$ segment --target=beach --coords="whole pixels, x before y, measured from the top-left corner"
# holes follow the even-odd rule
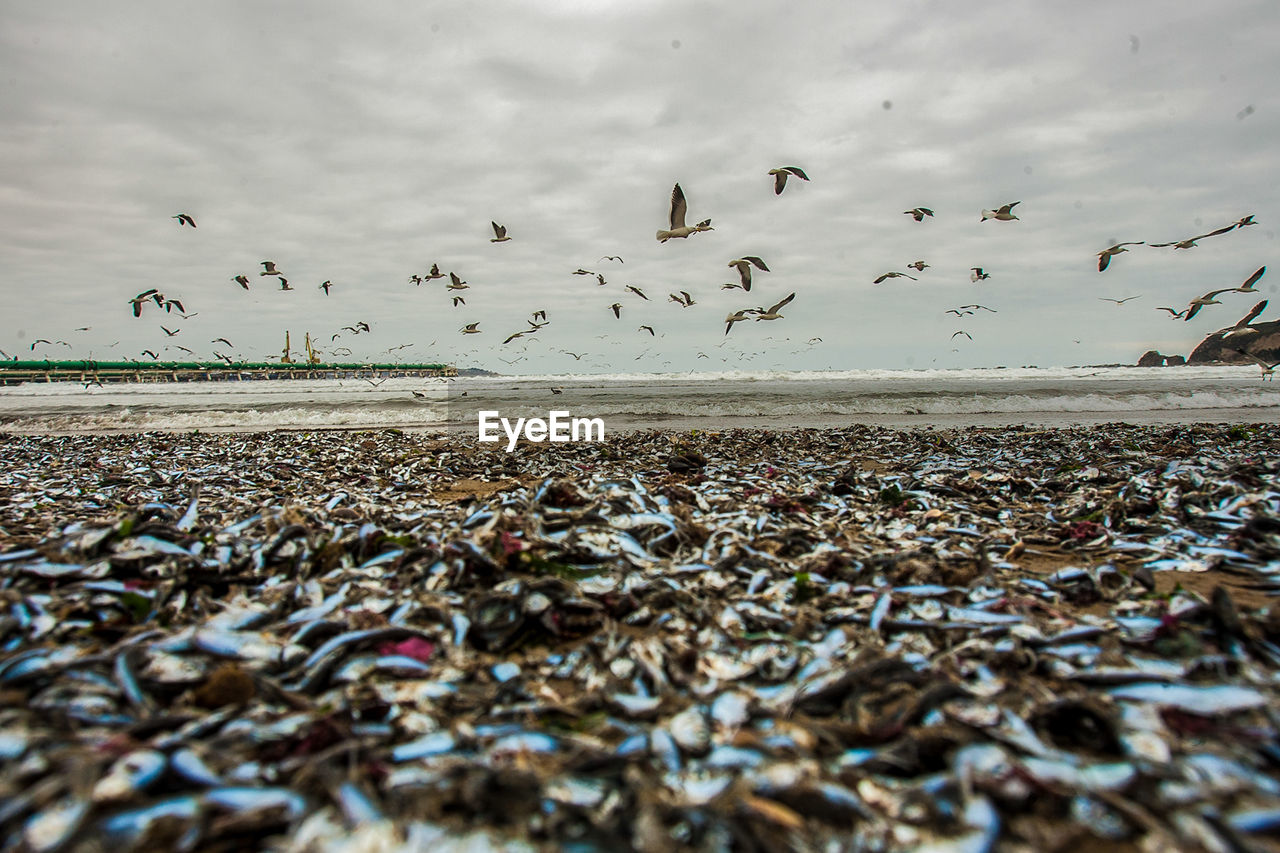
[[[1280,666],[1280,495],[1275,488],[1280,430],[1274,423],[1110,423],[1103,425],[626,430],[597,443],[486,445],[467,434],[395,429],[0,436],[0,584],[7,604],[0,635],[0,833],[28,849],[821,850],[1272,849],[1280,811],[1276,716]]]

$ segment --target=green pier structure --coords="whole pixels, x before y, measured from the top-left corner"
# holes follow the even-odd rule
[[[245,381],[259,379],[323,379],[457,376],[455,366],[440,364],[375,363],[355,363],[197,362],[158,361],[145,363],[130,361],[91,361],[16,360],[0,362],[0,385],[15,385],[27,382],[78,382],[83,383],[233,381]]]

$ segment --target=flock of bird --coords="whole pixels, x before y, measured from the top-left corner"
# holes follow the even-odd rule
[[[1184,239],[1158,243],[1142,241],[1121,241],[1097,253],[1097,268],[1100,273],[1108,270],[1114,258],[1136,246],[1181,250],[1195,248],[1199,241],[1257,224],[1252,213],[1230,224]],[[667,227],[656,232],[656,239],[660,244],[715,230],[709,217],[688,226],[689,202],[678,181],[671,191]],[[1250,293],[1265,271],[1265,265],[1239,286],[1212,290],[1190,301],[1186,308],[1158,307],[1175,319],[1190,320],[1207,306],[1223,304],[1217,297],[1232,292]],[[767,307],[761,305],[739,308],[724,318],[726,340],[736,323],[784,320],[782,312],[798,295],[792,292]],[[414,273],[407,279],[416,286],[447,278],[444,292],[454,308],[466,307],[466,294],[471,287],[456,271],[443,272],[435,262],[426,273]],[[134,318],[140,318],[149,303],[184,320],[197,315],[186,313],[182,300],[170,298],[153,287],[127,300]],[[720,284],[720,290],[752,292],[753,274],[773,272],[758,254],[729,259],[726,266],[737,271],[739,281]],[[549,324],[546,309],[534,311],[526,326],[506,334],[502,347],[523,339],[523,347]],[[905,265],[913,274],[900,270],[885,271],[871,281],[875,285],[898,279],[917,281],[932,265],[919,258]],[[799,166],[780,166],[766,172],[773,180],[774,195],[781,195],[791,178],[808,183],[810,178]],[[1249,323],[1267,306],[1263,300],[1249,316],[1221,334],[1243,345],[1256,332]],[[1014,201],[981,211],[979,222],[993,221],[1007,223],[1020,220],[1015,208],[1022,202]],[[262,260],[258,277],[275,277],[279,292],[295,290],[276,260]],[[995,309],[976,302],[943,311],[959,318],[975,315],[979,311],[998,313]],[[902,212],[917,224],[936,218],[934,209],[918,205]],[[334,332],[328,344],[336,343],[346,332],[356,335],[373,331],[367,322],[360,321]],[[667,299],[685,310],[699,304],[688,290],[670,292]],[[492,244],[513,242],[506,226],[491,220]],[[606,287],[611,283],[603,272],[578,268],[571,275],[593,278],[597,287]],[[651,303],[649,295],[636,284],[625,284],[622,295]],[[983,266],[970,267],[970,281],[977,284],[993,277]],[[1271,377],[1271,368],[1245,346],[1235,351],[1263,365],[1264,377]],[[198,228],[194,217],[184,212],[173,216],[180,227]],[[623,300],[616,300],[605,307],[619,321],[627,307]],[[245,291],[251,290],[251,277],[240,272],[229,279]],[[465,323],[459,330],[462,335],[483,334],[480,321]],[[639,325],[636,331],[654,338],[661,335],[651,322]],[[32,353],[39,344],[72,346],[67,341],[39,338],[31,343]],[[1141,296],[1098,297],[1120,306]],[[316,287],[328,297],[335,284],[327,279]],[[349,347],[330,347],[327,355],[351,355]],[[599,260],[623,265],[621,255],[605,255]],[[974,340],[969,331],[960,328],[950,336]],[[169,340],[183,329],[160,326]],[[414,346],[411,342],[385,349],[388,354]],[[165,346],[193,355],[193,350],[175,343]],[[215,357],[232,364],[232,357],[215,349]],[[589,354],[559,350],[578,361]],[[158,360],[156,349],[144,349],[141,354]],[[210,340],[235,349],[226,337]],[[807,347],[815,346],[822,339],[814,337],[805,342]],[[287,347],[280,358],[288,360],[291,353]],[[513,365],[523,359],[519,358],[502,362]],[[698,358],[711,357],[699,351]]]

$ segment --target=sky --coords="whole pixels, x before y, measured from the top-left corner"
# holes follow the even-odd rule
[[[1188,323],[1155,309],[1240,283],[1272,257],[1280,214],[1277,164],[1280,9],[1267,0],[1027,3],[1020,0],[772,3],[648,2],[234,2],[0,3],[0,351],[23,358],[166,359],[279,358],[288,330],[296,359],[308,332],[325,360],[437,362],[515,373],[964,367],[1133,363],[1148,349],[1186,355],[1208,333],[1231,324],[1276,289],[1280,267],[1257,283],[1260,294],[1227,294]],[[1117,241],[1169,242],[1203,234],[1253,213],[1257,222],[1184,249],[1133,246],[1099,274],[1096,254]],[[710,217],[714,230],[659,244],[675,182],[688,196],[689,225]],[[780,320],[740,322],[725,336],[727,313],[771,305],[793,292]],[[147,303],[135,319],[128,300],[152,287],[184,304],[187,320]],[[765,260],[750,293],[720,287],[740,279],[728,262],[748,254]],[[411,283],[434,264],[469,283],[455,308],[443,280]],[[810,177],[775,195],[769,169],[797,165]],[[1016,201],[1019,221],[981,221],[981,210]],[[540,309],[549,325],[504,345]],[[958,317],[945,311],[972,302],[996,309]],[[294,290],[259,272],[273,259]],[[919,224],[902,212],[920,205],[935,212]],[[505,225],[512,240],[494,244],[491,220]],[[668,296],[683,289],[697,302],[683,309]],[[916,275],[873,285],[888,270]],[[971,266],[991,275],[973,284]]]

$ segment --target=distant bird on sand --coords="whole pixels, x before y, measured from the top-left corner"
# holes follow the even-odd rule
[[[238,283],[244,290],[249,290],[249,281],[246,275],[237,275],[232,278],[232,280]]]
[[[609,309],[615,313],[615,317],[620,319],[620,312],[623,306],[619,303],[616,302],[609,306]]]
[[[1118,243],[1098,253],[1098,271],[1101,272],[1108,268],[1111,257],[1120,253],[1130,251],[1124,247],[1131,245],[1142,245],[1143,241],[1127,242]]]
[[[789,175],[793,175],[798,178],[805,181],[810,180],[801,168],[792,166],[785,166],[769,170],[768,174],[775,177],[775,182],[774,187],[775,195],[780,195],[783,191]]]
[[[888,279],[902,277],[908,278],[914,281],[918,281],[917,278],[908,274],[894,271],[893,271],[882,274],[873,281],[873,284],[879,284]]]
[[[918,260],[907,265],[908,268],[914,268],[919,272],[923,272],[927,268],[931,266],[922,260]]]
[[[672,191],[669,215],[670,230],[659,230],[656,234],[656,238],[661,244],[672,238],[686,238],[694,233],[713,230],[710,219],[705,220],[692,227],[686,226],[687,202],[681,186],[677,182]]]
[[[1118,305],[1122,305],[1126,302],[1140,297],[1140,295],[1119,299],[1104,297],[1098,298],[1102,301],[1107,301],[1112,302]]]
[[[995,210],[983,210],[981,221],[985,221],[988,219],[994,219],[1000,221],[1018,220],[1018,216],[1012,212],[1012,208],[1020,203],[1020,201],[1006,204]]]
[[[464,334],[472,334],[481,333],[483,330],[478,329],[479,321],[464,325],[460,330]]]
[[[260,263],[264,266],[264,271],[259,273],[260,276],[264,276],[279,275],[279,272],[274,261],[267,260]]]
[[[1265,381],[1269,378],[1274,382],[1274,372],[1276,367],[1280,366],[1280,362],[1270,363],[1251,352],[1236,348],[1233,348],[1234,351],[1258,364],[1262,371],[1261,379]]]
[[[985,280],[990,278],[990,274],[985,272],[982,267],[971,268],[971,281],[975,283],[981,280]]]
[[[922,207],[918,207],[902,212],[906,215],[912,216],[916,222],[922,222],[926,216],[933,218],[934,214],[931,209]]]
[[[768,320],[774,320],[783,318],[783,316],[778,312],[795,298],[796,294],[793,292],[783,299],[768,309],[763,311],[757,311],[755,321]]]
[[[553,395],[559,395],[563,393],[563,389],[552,387],[549,389]]]
[[[744,291],[750,291],[752,282],[751,267],[753,265],[758,269],[762,271],[769,271],[769,269],[763,260],[757,256],[746,256],[730,261],[726,266],[737,268],[740,274],[741,284]]]
[[[491,242],[501,242],[510,241],[511,237],[507,236],[507,231],[506,227],[491,221],[491,225],[495,234],[495,238],[491,238]]]
[[[193,218],[189,215],[185,213],[180,213],[180,214],[170,217],[178,220],[180,225],[190,225],[193,229],[197,227]]]

